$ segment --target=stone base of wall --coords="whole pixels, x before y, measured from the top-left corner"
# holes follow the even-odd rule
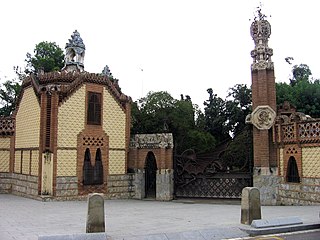
[[[0,173],[0,193],[11,193],[12,185],[11,173]]]
[[[136,169],[133,171],[135,171],[133,183],[134,187],[134,194],[133,198],[142,200],[141,199],[145,198],[145,170],[143,169]]]
[[[277,174],[277,168],[256,168],[258,167],[254,168],[253,181],[253,186],[259,189],[260,193],[261,206],[262,205],[278,205],[279,203],[278,193],[278,189],[280,182],[280,178]]]
[[[303,178],[301,179],[301,183],[287,183],[283,177],[281,177],[281,182],[279,186],[279,196],[280,204],[283,205],[320,205],[320,178]]]
[[[174,184],[173,179],[173,170],[171,169],[161,169],[157,171],[156,180],[156,200],[165,201],[169,201],[173,199],[173,188]]]
[[[56,187],[55,196],[38,195],[38,177],[12,173],[0,173],[0,193],[10,193],[21,196],[35,199],[44,201],[61,200],[87,200],[87,195],[79,195],[78,190],[78,177],[57,177],[56,182]],[[133,184],[134,178],[134,174],[125,174],[123,175],[112,175],[108,176],[108,190],[106,195],[105,193],[105,199],[126,199],[133,198],[135,194],[134,195],[135,188]]]
[[[109,199],[126,199],[133,198],[134,196],[134,187],[133,183],[134,179],[134,174],[126,174],[124,175],[110,175],[109,174],[107,184],[108,182],[108,193],[106,194],[106,198]]]
[[[11,180],[12,186],[11,193],[17,195],[33,198],[38,198],[38,176],[32,176],[20,174],[12,173],[11,176]]]
[[[70,177],[64,176],[66,177],[57,177],[56,182],[56,188],[55,197],[58,199],[66,199],[64,200],[70,199],[74,199],[77,195],[78,197],[78,178],[76,177]]]

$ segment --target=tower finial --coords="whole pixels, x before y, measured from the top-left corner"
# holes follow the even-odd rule
[[[85,53],[85,45],[78,31],[76,29],[71,36],[71,39],[67,40],[69,41],[66,45],[65,49],[66,49],[65,61],[65,65],[63,69],[61,70],[72,71],[77,70],[81,72],[82,71],[84,70],[84,64],[83,64]]]
[[[251,55],[253,59],[253,64],[252,62],[251,68],[252,70],[273,69],[273,62],[271,61],[271,57],[273,54],[273,49],[268,47],[268,40],[271,34],[271,27],[270,23],[266,20],[266,15],[262,14],[261,7],[258,7],[257,12],[257,17],[256,15],[253,22],[251,25],[250,32],[255,44],[255,49],[251,51]]]

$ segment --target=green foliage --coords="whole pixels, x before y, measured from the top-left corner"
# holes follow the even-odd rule
[[[244,84],[236,84],[235,86],[229,89],[228,98],[231,98],[231,100],[227,100],[225,104],[225,113],[228,120],[227,123],[228,130],[235,134],[237,134],[241,132],[245,127],[246,126],[245,121],[246,116],[251,113],[252,109],[251,110],[252,98],[251,89],[250,89]]]
[[[313,117],[318,118],[320,117],[320,84],[319,80],[312,81],[310,78],[311,74],[311,71],[308,66],[304,64],[300,64],[299,66],[295,65],[292,70],[293,76],[294,81],[290,80],[290,84],[282,83],[276,83],[276,89],[277,105],[283,104],[284,101],[288,101],[296,107],[298,112],[302,112]]]
[[[63,50],[54,42],[50,42],[45,41],[38,43],[35,47],[34,51],[34,55],[27,53],[27,57],[25,61],[27,62],[27,65],[25,71],[28,74],[32,73],[36,73],[40,70],[43,70],[44,72],[59,71],[64,65],[64,55]]]
[[[7,81],[2,84],[1,83],[0,96],[0,102],[2,106],[0,109],[0,116],[10,116],[13,112],[15,109],[16,105],[17,97],[20,92],[21,88],[21,84],[15,80],[7,80]]]
[[[293,77],[294,78],[290,79],[290,85],[293,86],[298,83],[302,81],[303,82],[309,82],[309,78],[312,74],[310,69],[308,65],[304,64],[299,64],[301,65],[294,65],[292,69],[292,73]]]
[[[246,171],[250,170],[250,167],[252,163],[253,155],[253,149],[252,145],[253,141],[252,129],[252,125],[246,125],[239,134],[235,135],[235,136],[229,144],[226,150],[222,156],[222,161],[233,170],[237,170]]]
[[[167,92],[161,91],[159,92],[149,92],[146,97],[139,100],[139,103],[134,103],[132,106],[132,123],[131,132],[132,134],[141,133],[156,133],[169,132],[173,133],[175,149],[176,153],[181,154],[185,149],[192,148],[198,151],[202,151],[213,148],[215,144],[215,139],[207,132],[203,129],[196,126],[194,116],[196,111],[200,111],[192,103],[190,96],[181,96],[180,100],[175,99]]]
[[[206,130],[211,134],[212,134],[217,141],[220,142],[230,139],[230,137],[227,126],[227,117],[225,113],[225,106],[226,104],[224,100],[213,93],[213,91],[210,87],[207,91],[209,94],[209,99],[204,102],[205,108],[204,107],[205,114]]]

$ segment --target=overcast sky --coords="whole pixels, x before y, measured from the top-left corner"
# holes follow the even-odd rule
[[[24,68],[26,52],[32,52],[36,44],[42,41],[56,42],[63,50],[72,33],[77,29],[86,45],[86,52],[84,62],[85,70],[89,72],[100,73],[105,65],[109,66],[114,76],[119,79],[119,83],[124,93],[136,100],[151,91],[167,91],[177,100],[181,94],[190,95],[193,101],[201,107],[209,95],[206,91],[209,87],[222,98],[226,97],[228,89],[238,83],[251,85],[250,66],[252,62],[250,52],[254,47],[250,32],[251,20],[254,16],[254,11],[261,1],[255,0],[138,0],[83,0],[73,1],[57,0],[53,1],[37,0],[12,0],[0,2],[0,25],[1,29],[0,48],[0,74],[1,82],[13,76],[13,66],[18,65]],[[277,82],[288,82],[292,68],[285,62],[284,58],[290,56],[295,58],[294,64],[304,63],[309,65],[314,78],[320,78],[319,58],[320,50],[320,35],[319,18],[320,0],[268,0],[262,1],[263,11],[267,16],[272,28],[269,45],[274,51],[275,74]]]

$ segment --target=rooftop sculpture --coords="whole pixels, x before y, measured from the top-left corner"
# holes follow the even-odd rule
[[[71,38],[67,44],[66,42],[66,48],[65,46],[66,51],[65,60],[65,65],[63,69],[61,70],[72,71],[77,70],[81,72],[84,70],[84,62],[83,64],[85,53],[85,45],[78,31],[76,29],[71,36]]]
[[[253,58],[253,62],[251,66],[252,70],[273,69],[274,67],[272,60],[271,62],[271,57],[273,54],[273,49],[268,47],[268,40],[271,34],[271,27],[270,23],[266,20],[266,16],[265,15],[261,13],[261,9],[259,8],[257,12],[258,16],[255,17],[250,29],[251,35],[254,41],[255,45],[255,49],[251,51],[251,57]]]

